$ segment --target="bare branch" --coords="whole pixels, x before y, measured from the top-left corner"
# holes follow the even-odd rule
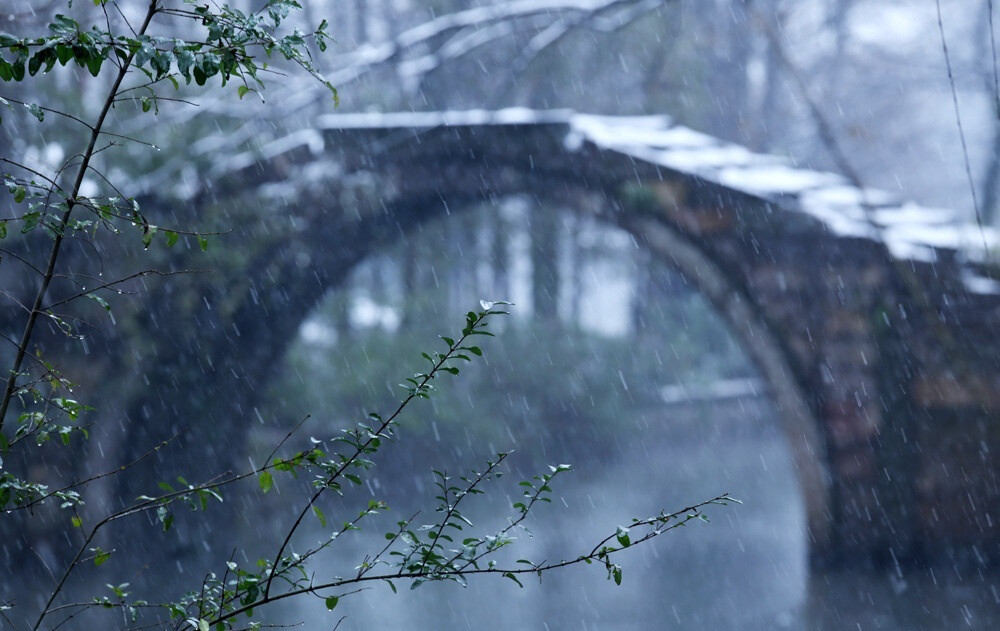
[[[107,282],[92,288],[52,303],[42,308],[43,311],[47,311],[93,293],[101,290],[110,288],[134,279],[152,275],[168,277],[178,275],[207,273],[207,270],[182,270],[167,272],[150,269],[137,272],[113,281]]]

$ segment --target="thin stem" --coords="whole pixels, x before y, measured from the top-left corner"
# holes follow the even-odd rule
[[[87,536],[84,541],[79,547],[73,559],[67,566],[63,574],[56,584],[31,631],[37,631],[44,619],[50,612],[50,607],[65,585],[73,571],[77,566],[91,541],[92,541],[98,530],[107,521],[105,520],[96,525]]]
[[[358,577],[363,576],[376,567],[382,557],[393,545],[398,537],[406,530],[419,514],[420,510],[411,515],[408,519],[400,521],[394,536],[386,543],[380,551],[370,558],[370,563],[366,565],[362,565],[358,573]]]
[[[455,494],[454,502],[448,502],[449,490],[447,486],[447,475],[441,479],[444,500],[447,506],[444,516],[440,521],[434,535],[430,540],[431,544],[424,552],[419,571],[423,572],[435,548],[444,548],[443,544],[439,543],[444,530],[458,511],[458,506],[464,498],[473,493],[478,486],[491,475],[500,464],[507,459],[509,454],[501,454],[496,462],[490,462],[485,470],[476,476],[473,481],[466,486],[465,490]],[[452,562],[458,557],[452,557]]]
[[[590,552],[572,559],[545,564],[507,568],[495,567],[441,571],[434,570],[434,578],[438,580],[453,577],[493,574],[504,576],[511,575],[535,574],[604,558],[624,548],[606,550],[605,546],[617,538],[617,533],[613,533],[600,540]],[[418,571],[396,574],[362,575],[347,579],[338,579],[324,583],[298,588],[272,596],[266,595],[257,601],[240,607],[228,612],[209,622],[211,626],[271,603],[288,598],[367,582],[386,581],[400,578],[427,579],[428,573]],[[627,547],[633,547],[681,526],[702,515],[702,509],[711,505],[720,505],[735,501],[727,493],[709,500],[698,503],[676,512],[668,514],[662,514],[632,523],[631,528],[654,526],[656,527],[632,543]]]
[[[306,415],[293,427],[292,427],[274,448],[267,458],[263,460],[257,468],[260,469],[266,468],[268,464],[274,457],[281,448],[311,417],[311,415]]]
[[[1000,68],[998,68],[998,61],[994,20],[994,5],[993,0],[987,0],[990,42],[992,57],[993,80],[994,114],[997,119],[1000,119]]]
[[[7,384],[0,405],[0,429],[1,431],[16,387],[17,380],[46,292],[55,272],[55,268],[62,245],[65,230],[68,225],[88,167],[107,116],[134,57],[135,52],[130,52],[116,76],[93,128],[68,200],[66,209],[55,232],[54,239],[44,274],[31,311],[25,325],[14,361],[7,377]],[[140,35],[145,33],[152,19],[158,11],[157,0],[150,0],[149,6],[140,30]]]
[[[50,185],[52,187],[57,190],[62,190],[55,181],[38,171],[20,163],[6,158],[0,157],[0,162],[6,163],[28,172],[47,181]]]
[[[88,478],[74,482],[41,496],[30,502],[8,509],[8,511],[12,511],[28,509],[46,500],[59,494],[88,484],[95,481],[122,473],[158,451],[179,437],[179,433],[168,439],[161,442],[151,449],[133,460],[115,469],[96,474]]]
[[[943,53],[946,64],[947,75],[950,86],[957,127],[963,153],[966,174],[969,184],[976,219],[982,239],[984,250],[984,256],[988,258],[990,250],[986,238],[982,216],[977,196],[975,184],[972,172],[966,138],[961,118],[957,92],[949,51],[944,30],[940,0],[936,0],[937,21]]]
[[[97,286],[93,288],[73,295],[45,306],[41,311],[47,311],[82,297],[104,289],[107,289],[134,279],[152,275],[161,276],[169,276],[185,274],[201,273],[197,270],[181,270],[170,272],[166,272],[158,270],[144,270]]]
[[[264,590],[264,598],[270,597],[270,589],[277,572],[283,553],[308,512],[326,489],[344,473],[373,443],[395,420],[407,405],[412,402],[444,365],[462,345],[473,330],[481,324],[489,313],[484,311],[475,320],[470,323],[460,339],[450,346],[447,352],[441,355],[438,362],[433,367],[415,386],[409,395],[401,401],[397,408],[387,419],[383,421],[375,432],[371,433],[368,439],[357,447],[354,453],[343,462],[325,481],[313,495],[301,511],[286,535],[274,558]]]
[[[83,120],[73,115],[63,111],[19,100],[15,98],[5,97],[6,100],[20,105],[27,106],[34,105],[40,109],[40,110],[62,116],[75,122],[85,127],[93,132],[95,128]]]

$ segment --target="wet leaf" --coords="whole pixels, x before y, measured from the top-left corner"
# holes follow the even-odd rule
[[[322,510],[318,507],[314,505],[311,509],[319,521],[322,527],[327,527],[327,521],[325,516]]]
[[[268,471],[263,471],[258,478],[258,482],[262,492],[266,494],[272,487],[273,483],[273,479],[272,474]]]

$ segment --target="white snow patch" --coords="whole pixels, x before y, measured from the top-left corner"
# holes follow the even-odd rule
[[[929,263],[933,263],[937,261],[937,250],[929,246],[917,244],[913,242],[894,238],[887,236],[885,240],[886,247],[894,258],[901,260],[919,261]]]
[[[807,214],[820,220],[834,234],[845,237],[864,238],[877,240],[879,235],[877,229],[866,221],[843,215],[835,209],[818,207],[810,209]]]
[[[526,124],[535,123],[540,121],[549,122],[553,120],[553,116],[561,120],[565,118],[565,114],[562,114],[560,110],[546,112],[542,112],[522,107],[512,107],[499,110],[494,113],[492,122],[499,124]]]
[[[572,114],[569,110],[544,110],[538,111],[520,107],[515,107],[495,111],[481,110],[461,110],[434,112],[397,112],[389,113],[373,112],[323,115],[317,119],[317,126],[321,129],[337,130],[399,128],[428,128],[444,126],[455,126],[566,123]]]
[[[833,173],[812,171],[779,165],[742,168],[729,168],[721,171],[718,179],[721,184],[746,192],[761,194],[773,193],[796,194],[811,189],[842,183],[844,178]]]
[[[803,204],[816,205],[870,207],[884,206],[894,202],[893,196],[882,190],[867,188],[863,191],[856,187],[842,184],[804,192],[801,198]]]
[[[582,133],[596,145],[615,148],[628,147],[645,147],[658,149],[707,147],[719,145],[719,141],[712,137],[682,126],[668,127],[670,119],[666,117],[655,116],[651,117],[629,117],[620,121],[604,117],[579,115],[572,118],[571,125]]]
[[[726,145],[718,147],[674,149],[663,151],[656,156],[657,163],[680,171],[700,172],[707,169],[747,166],[752,165],[781,164],[784,160],[777,156],[770,156],[755,154],[744,147],[736,145]]]
[[[261,147],[261,154],[266,160],[295,149],[301,146],[306,146],[312,155],[319,155],[324,150],[324,141],[322,136],[316,129],[301,129],[286,136],[267,143]]]
[[[962,278],[963,283],[970,292],[980,294],[1000,294],[1000,281],[992,278],[977,275],[971,272],[966,272]]]
[[[957,218],[956,211],[948,209],[924,207],[913,203],[907,203],[897,207],[881,208],[872,212],[873,220],[880,225],[918,224],[933,225],[954,224]]]
[[[767,392],[767,386],[757,379],[740,378],[720,380],[705,384],[685,384],[681,383],[662,386],[658,389],[662,401],[669,404],[680,403],[688,403],[694,401],[708,401],[757,396]]]
[[[889,225],[883,230],[887,240],[897,240],[944,249],[961,250],[981,250],[984,240],[988,248],[996,248],[1000,240],[995,230],[987,229],[982,230],[974,224],[942,225],[910,224]]]
[[[613,127],[624,127],[636,129],[659,130],[670,128],[671,123],[671,117],[664,115],[620,116],[608,116],[588,114],[574,114],[568,119],[572,126],[583,131]]]

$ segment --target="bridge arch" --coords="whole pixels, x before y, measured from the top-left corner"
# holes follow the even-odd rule
[[[935,354],[931,313],[983,332],[964,305],[993,303],[981,268],[961,267],[958,257],[921,260],[948,250],[890,226],[881,230],[857,210],[859,194],[883,216],[905,215],[911,208],[851,188],[835,175],[799,170],[675,125],[661,117],[616,119],[517,110],[497,113],[485,112],[334,116],[321,120],[319,127],[285,139],[252,156],[236,156],[205,196],[222,200],[242,195],[262,209],[271,197],[296,210],[281,234],[248,265],[241,297],[226,317],[240,323],[240,336],[264,339],[275,329],[293,331],[309,308],[373,247],[406,232],[407,226],[482,200],[527,193],[593,215],[625,229],[693,281],[731,323],[772,388],[798,465],[814,558],[904,557],[934,539],[948,536],[994,548],[997,528],[954,518],[946,524],[935,510],[941,494],[962,477],[939,473],[925,464],[938,436],[1000,447],[981,411],[968,423],[946,424],[955,405],[1000,411],[990,392],[989,354],[981,350],[985,375],[968,381]],[[228,353],[241,358],[228,371],[215,369],[228,383],[218,388],[243,393],[267,371],[287,340],[263,343],[248,351],[231,338],[210,352],[222,366]],[[916,299],[907,293],[896,259],[902,256],[913,273],[942,291]],[[998,498],[994,477],[985,476],[979,497]],[[178,350],[197,363],[207,354],[203,345]],[[987,327],[984,348],[995,348],[996,335]],[[916,417],[931,419],[929,429],[915,423]],[[221,317],[215,312],[200,314],[204,321]]]
[[[635,186],[635,169],[614,165],[614,169],[577,168],[552,162],[553,151],[566,156],[574,141],[563,122],[526,126],[514,124],[482,129],[471,125],[432,124],[414,128],[405,126],[353,127],[349,124],[365,119],[336,117],[336,129],[327,131],[325,150],[315,151],[317,163],[334,156],[337,199],[363,228],[360,235],[351,237],[349,247],[329,248],[344,237],[341,226],[331,227],[324,213],[317,213],[305,228],[303,246],[313,268],[323,268],[324,277],[313,293],[313,300],[339,285],[350,269],[375,248],[388,243],[419,224],[450,213],[462,212],[478,203],[527,194],[543,204],[556,205],[625,229],[650,253],[685,276],[719,312],[763,376],[780,413],[781,426],[791,448],[806,516],[811,553],[820,557],[828,555],[833,527],[826,442],[801,370],[763,310],[745,286],[681,230],[668,214],[647,211],[651,189]],[[509,133],[534,135],[529,143],[537,152],[524,153],[522,144],[504,145]],[[574,162],[581,157],[572,150],[568,155]],[[297,330],[295,321],[285,330]],[[319,203],[302,199],[294,203]]]
[[[642,222],[625,222],[627,228],[655,255],[672,266],[690,281],[716,308],[739,339],[770,387],[770,392],[779,411],[782,429],[791,449],[801,495],[805,508],[810,550],[813,555],[826,553],[830,545],[831,519],[829,487],[830,483],[825,442],[819,422],[811,407],[811,401],[803,386],[803,380],[789,361],[788,353],[768,322],[743,288],[734,283],[711,258],[664,222],[646,221]]]
[[[790,448],[803,505],[810,551],[814,554],[826,554],[831,531],[830,480],[824,436],[797,368],[791,363],[788,351],[746,289],[726,274],[713,259],[667,222],[656,218],[631,216],[620,212],[621,200],[610,200],[608,191],[595,191],[581,181],[561,181],[554,192],[545,189],[541,182],[525,191],[519,190],[519,177],[505,177],[503,187],[481,187],[475,196],[462,189],[437,188],[434,196],[400,206],[388,204],[382,208],[382,220],[397,224],[397,229],[370,233],[368,237],[353,241],[352,259],[336,267],[323,286],[323,293],[337,289],[355,264],[421,225],[449,215],[461,214],[484,202],[497,202],[509,196],[531,192],[535,203],[529,207],[537,209],[551,203],[579,216],[597,219],[607,225],[622,228],[659,261],[678,272],[716,309],[768,385],[768,392],[779,412],[781,428]],[[381,206],[386,200],[375,197],[367,198],[367,203]],[[395,187],[405,186],[404,180],[395,180]],[[318,265],[322,256],[310,256]],[[300,323],[309,315],[300,311]],[[317,227],[314,234],[323,235],[325,231]],[[376,172],[368,173],[377,180]]]

